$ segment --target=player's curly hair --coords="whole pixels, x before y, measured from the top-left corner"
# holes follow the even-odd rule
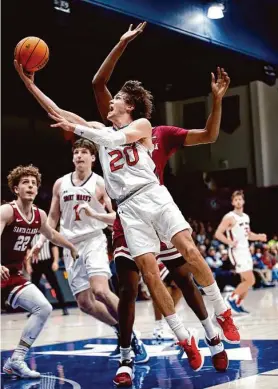
[[[41,173],[40,173],[38,168],[31,164],[27,166],[25,166],[19,165],[11,171],[7,177],[8,181],[8,184],[9,188],[14,195],[15,191],[14,193],[14,187],[18,185],[21,178],[25,176],[32,176],[36,178],[37,183],[37,187],[39,188],[41,184]]]
[[[131,113],[133,120],[141,118],[145,118],[150,119],[152,114],[153,106],[153,97],[151,93],[143,87],[141,82],[132,80],[125,82],[121,90],[126,96],[125,101],[129,104],[134,105],[134,109]]]
[[[97,155],[97,149],[96,145],[92,142],[86,139],[82,138],[81,138],[74,142],[72,149],[72,151],[73,153],[75,149],[80,148],[85,148],[89,150],[92,156],[93,155]]]
[[[241,196],[244,200],[244,194],[243,190],[237,190],[233,192],[231,198],[232,202],[234,198],[238,196]]]

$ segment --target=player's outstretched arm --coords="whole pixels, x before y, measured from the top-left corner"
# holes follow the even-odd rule
[[[110,131],[110,129],[104,127],[101,131],[81,125],[71,123],[62,116],[58,114],[54,111],[50,109],[51,113],[48,115],[57,123],[50,126],[53,127],[60,127],[67,131],[74,132],[75,134],[88,139],[92,141],[101,146],[112,148],[122,145],[136,142],[142,139],[151,137],[152,129],[150,122],[146,118],[141,118],[132,122],[132,124],[122,130],[114,131]]]
[[[218,240],[231,247],[235,247],[237,243],[238,242],[233,241],[225,236],[225,232],[231,228],[233,224],[233,221],[231,217],[224,216],[215,233],[215,236]]]
[[[251,231],[248,234],[248,240],[255,241],[259,241],[266,242],[267,240],[267,235],[263,233],[260,233],[258,234]]]
[[[211,84],[213,103],[212,110],[207,121],[206,126],[203,130],[193,130],[189,131],[185,139],[184,146],[191,146],[199,144],[214,143],[217,139],[219,134],[221,118],[222,114],[222,100],[228,88],[230,83],[230,79],[227,72],[223,68],[217,67],[217,79],[215,79],[214,73],[211,73]]]
[[[111,94],[107,87],[107,84],[111,76],[115,66],[123,53],[129,42],[130,42],[140,34],[142,33],[146,25],[146,22],[140,24],[133,30],[131,25],[126,33],[122,36],[117,44],[108,55],[95,75],[92,82],[97,105],[103,121],[106,123],[109,110],[109,103],[112,98]]]
[[[71,252],[71,254],[74,260],[78,258],[78,253],[76,249],[73,244],[63,237],[59,232],[55,230],[48,224],[47,217],[46,213],[44,211],[40,209],[41,222],[41,226],[40,231],[43,235],[55,245],[62,247],[68,248]]]
[[[81,124],[88,125],[88,122],[80,116],[68,111],[62,109],[58,107],[54,101],[53,101],[47,96],[35,85],[34,80],[34,73],[25,74],[22,65],[15,60],[14,59],[14,64],[15,68],[26,87],[35,98],[45,111],[48,112],[50,107],[55,111],[61,114],[69,120],[75,123]]]

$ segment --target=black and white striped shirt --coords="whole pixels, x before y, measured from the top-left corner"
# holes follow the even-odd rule
[[[50,248],[50,241],[48,240],[46,240],[39,254],[39,261],[51,259],[52,255]],[[35,235],[31,243],[31,247],[32,247],[38,242],[40,235],[38,234],[36,235]]]

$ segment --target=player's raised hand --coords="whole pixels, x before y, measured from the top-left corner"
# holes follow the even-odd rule
[[[26,258],[27,262],[30,261],[33,263],[38,263],[39,259],[39,256],[42,246],[37,243],[30,249],[30,250],[27,254]]]
[[[211,87],[214,99],[221,100],[225,94],[228,88],[230,83],[230,79],[227,72],[225,72],[224,68],[217,67],[217,79],[215,79],[215,77],[214,73],[211,73]]]
[[[121,36],[120,40],[122,42],[128,43],[134,39],[140,34],[142,33],[145,28],[147,23],[146,22],[142,22],[144,23],[140,23],[134,30],[132,24],[130,25],[128,31]]]
[[[34,83],[34,72],[29,72],[31,73],[24,72],[22,65],[17,62],[17,60],[14,60],[14,64],[15,68],[23,82],[25,83],[26,87]]]
[[[55,121],[56,121],[56,123],[51,125],[51,127],[60,127],[66,131],[74,132],[76,126],[77,125],[70,122],[61,115],[55,111],[50,107],[48,107],[48,113],[49,117]]]
[[[4,280],[8,280],[10,277],[9,269],[7,267],[0,265],[1,279]]]

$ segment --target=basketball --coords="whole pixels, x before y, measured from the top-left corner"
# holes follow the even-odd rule
[[[28,72],[33,72],[37,71],[41,69],[45,66],[48,61],[49,57],[49,49],[46,43],[41,39],[37,37],[26,37],[20,41],[17,45],[15,49],[14,56],[18,63],[22,65],[24,70]]]

